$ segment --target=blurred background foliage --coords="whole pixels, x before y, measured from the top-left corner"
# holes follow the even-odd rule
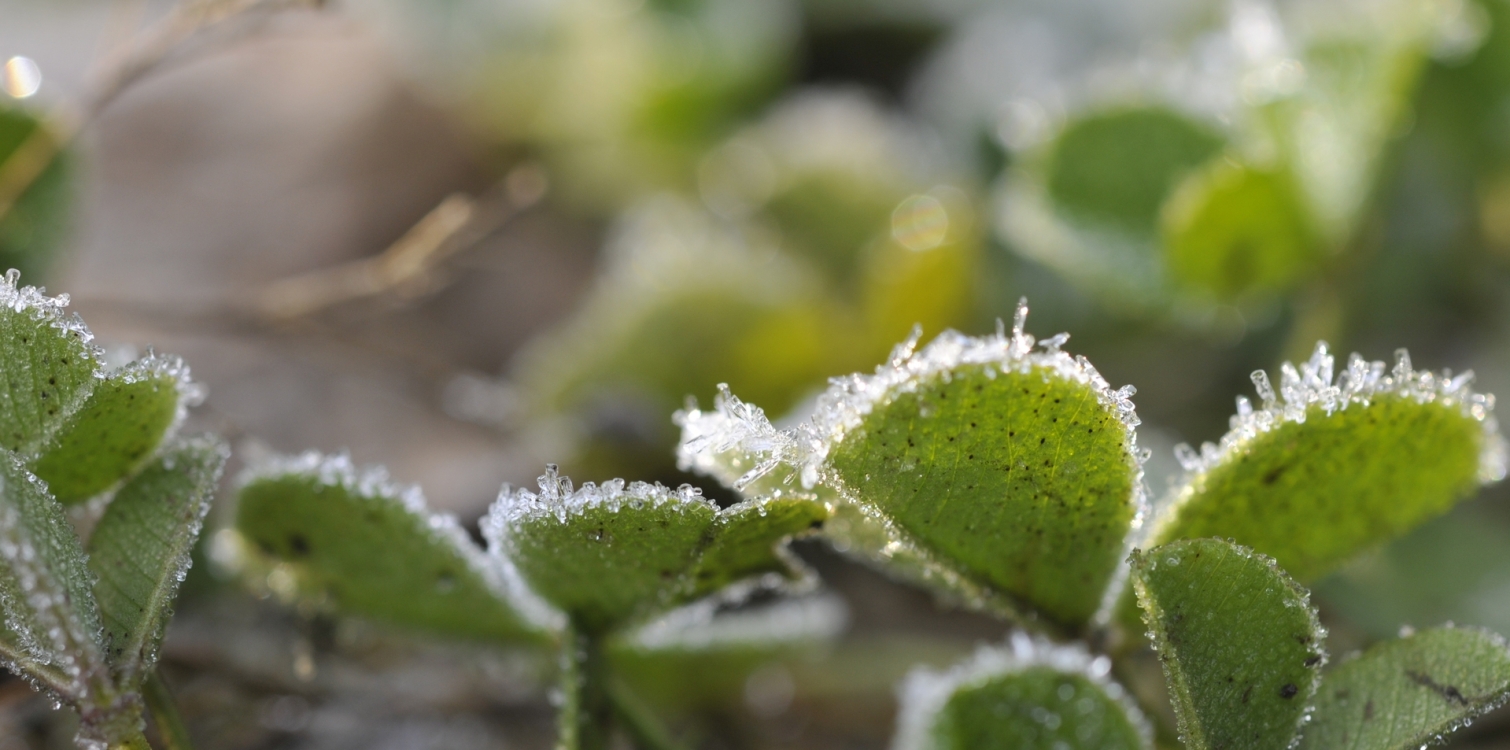
[[[1408,346],[1418,366],[1476,370],[1480,390],[1510,395],[1510,4],[1503,0],[929,0],[348,0],[325,3],[284,0],[0,0],[0,265],[68,293],[105,341],[148,343],[185,355],[211,392],[197,420],[241,441],[238,452],[348,449],[426,487],[435,505],[475,520],[501,480],[526,483],[550,460],[578,479],[694,480],[674,468],[672,412],[691,398],[706,406],[720,382],[779,417],[798,415],[829,377],[871,368],[913,330],[987,332],[1026,295],[1035,334],[1062,332],[1116,385],[1134,383],[1155,497],[1173,469],[1172,444],[1218,439],[1251,371],[1307,354],[1318,338],[1376,360]],[[210,747],[486,747],[545,746],[551,725],[534,657],[441,649],[355,624],[258,608],[201,562],[167,647],[193,726]],[[651,703],[682,718],[706,747],[883,747],[890,733],[891,685],[914,662],[949,663],[1000,626],[952,612],[810,543],[800,550],[844,603],[796,630],[802,645],[651,654],[626,646],[619,655]],[[1510,633],[1510,524],[1503,487],[1323,581],[1317,593],[1339,654],[1408,625],[1454,620]],[[68,734],[15,681],[0,686],[0,749],[52,747]],[[1510,747],[1510,717],[1495,717],[1455,742],[1462,747]]]

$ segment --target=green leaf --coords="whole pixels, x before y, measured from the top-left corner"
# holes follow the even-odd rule
[[[1015,633],[1009,647],[981,648],[971,660],[942,674],[924,670],[910,674],[903,688],[896,750],[974,750],[980,748],[1011,748],[1025,750],[1116,750],[1152,747],[1151,731],[1145,719],[1120,686],[1109,679],[1110,660],[1103,656],[1092,657],[1080,647],[1063,647]]]
[[[0,271],[15,268],[31,279],[43,277],[69,229],[73,205],[73,161],[71,152],[57,152],[57,135],[43,130],[44,125],[31,114],[21,109],[0,105],[0,172],[23,167],[27,173],[40,170],[7,211],[0,206]],[[11,159],[22,159],[28,163],[21,165]]]
[[[673,606],[692,586],[687,576],[714,529],[718,509],[690,486],[675,490],[638,482],[627,485],[617,479],[599,486],[589,482],[577,490],[551,466],[540,479],[540,494],[521,489],[503,493],[489,515],[485,531],[495,554],[513,564],[534,592],[567,615],[575,627],[594,636]]]
[[[337,612],[374,618],[405,627],[457,636],[505,641],[540,639],[548,620],[505,580],[452,518],[429,513],[418,488],[393,485],[381,469],[358,470],[347,457],[307,453],[297,458],[274,460],[241,479],[235,528],[247,543],[242,559],[247,574],[265,574],[279,593],[304,596],[332,605]],[[280,564],[269,571],[259,558]]]
[[[1270,559],[1222,540],[1201,539],[1176,542],[1132,555],[1132,582],[1166,677],[1184,745],[1191,750],[1226,748],[1281,749],[1290,747],[1319,681],[1319,666],[1325,658],[1323,631],[1304,591]]]
[[[7,274],[0,284],[0,376],[0,447],[28,457],[52,439],[65,417],[81,406],[95,387],[98,364],[92,335],[77,316],[65,313],[66,298],[50,298],[34,287],[17,287],[17,274]]]
[[[745,502],[721,511],[690,485],[672,491],[659,485],[615,480],[599,485],[590,482],[577,489],[550,464],[537,493],[521,489],[503,492],[483,528],[493,553],[516,571],[538,595],[563,612],[578,630],[597,636],[712,594],[743,595],[752,587],[776,587],[788,580],[808,578],[806,571],[782,546],[789,538],[822,522],[830,514],[825,504],[807,493],[784,493]]]
[[[1376,645],[1362,655],[1346,661],[1324,676],[1311,720],[1301,736],[1301,750],[1349,747],[1367,750],[1408,750],[1438,742],[1447,734],[1467,726],[1471,720],[1503,704],[1510,695],[1510,653],[1503,638],[1480,629],[1447,627],[1426,630]]]
[[[1169,192],[1186,173],[1216,155],[1223,147],[1224,139],[1208,127],[1174,111],[1160,107],[1137,107],[1094,113],[1071,122],[1059,136],[1052,150],[1046,176],[1048,191],[1058,205],[1077,216],[1134,232],[1150,233],[1156,230],[1160,208]]]
[[[119,685],[134,691],[153,668],[178,588],[189,568],[191,549],[197,539],[229,451],[219,439],[202,437],[178,441],[118,491],[94,530],[89,543],[89,567],[98,578],[93,588],[103,617],[106,653],[114,668]]]
[[[1173,279],[1184,287],[1217,301],[1228,302],[1262,298],[1286,291],[1307,277],[1322,259],[1321,245],[1289,174],[1217,160],[1213,165],[1188,177],[1165,205],[1163,216],[1163,236],[1167,267]]]
[[[1022,329],[1027,309],[1022,305],[1012,334],[974,339],[949,331],[917,353],[914,340],[902,345],[875,375],[839,379],[820,400],[815,417],[794,430],[776,431],[759,411],[726,396],[715,402],[715,413],[687,412],[677,417],[684,427],[681,465],[733,480],[736,488],[784,483],[797,474],[806,489],[820,488],[861,510],[842,514],[845,546],[888,564],[899,557],[948,567],[953,573],[928,574],[939,582],[957,576],[968,585],[948,587],[970,601],[978,597],[962,588],[986,587],[1028,604],[1062,625],[1078,625],[1092,617],[1124,552],[1124,539],[1142,500],[1141,472],[1132,426],[1137,424],[1128,387],[1114,392],[1088,362],[1059,351],[1064,335],[1046,341],[1041,351]]]
[[[35,461],[34,470],[47,483],[59,501],[68,504],[80,502],[106,490],[144,465],[180,420],[189,388],[187,369],[178,358],[151,356],[120,369],[98,385],[83,406],[64,424],[52,445]]]
[[[810,493],[780,493],[776,495],[743,502],[720,511],[713,526],[711,539],[701,553],[694,571],[694,596],[715,593],[734,583],[767,574],[790,578],[800,576],[804,568],[780,543],[794,535],[819,526],[830,516],[827,506]]]
[[[1492,398],[1471,391],[1471,372],[1458,376],[1415,371],[1402,349],[1394,370],[1387,375],[1382,362],[1369,363],[1354,354],[1344,371],[1333,379],[1333,360],[1323,342],[1309,361],[1297,368],[1287,363],[1281,369],[1280,397],[1275,396],[1264,373],[1254,373],[1263,402],[1257,410],[1241,398],[1232,429],[1218,445],[1204,445],[1200,456],[1186,448],[1180,452],[1188,473],[1173,502],[1151,531],[1150,546],[1184,538],[1223,537],[1270,555],[1301,581],[1315,580],[1363,549],[1397,536],[1448,509],[1483,483],[1504,477],[1505,447],[1492,418]]]
[[[10,451],[0,451],[0,558],[5,564],[0,573],[6,624],[15,641],[30,659],[45,665],[63,677],[61,697],[84,703],[110,700],[114,691],[98,636],[101,629],[100,613],[91,591],[93,581],[83,549],[61,507],[47,492],[46,488]]]

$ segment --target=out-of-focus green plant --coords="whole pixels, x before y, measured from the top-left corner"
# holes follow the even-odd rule
[[[607,267],[581,310],[558,330],[546,332],[518,361],[516,377],[528,406],[527,420],[566,438],[578,464],[593,477],[660,466],[675,437],[664,417],[689,396],[707,399],[716,383],[728,382],[782,411],[794,405],[827,376],[842,373],[878,356],[916,324],[935,331],[960,323],[971,311],[980,241],[969,194],[938,180],[923,140],[858,96],[811,95],[791,102],[711,152],[698,171],[704,206],[668,196],[643,204],[620,221],[608,249]]]
[[[17,268],[29,279],[43,278],[67,233],[74,199],[72,192],[72,153],[55,154],[50,143],[43,147],[43,141],[56,137],[44,123],[28,110],[0,103],[0,269]]]
[[[1210,320],[1202,311],[1215,304],[1257,309],[1318,283],[1330,283],[1356,259],[1358,236],[1388,163],[1388,145],[1411,115],[1411,99],[1433,54],[1461,54],[1450,35],[1465,33],[1462,7],[1404,0],[1371,5],[1366,11],[1329,5],[1287,8],[1283,17],[1257,6],[1233,7],[1231,65],[1203,75],[1231,77],[1223,92],[1233,103],[1204,101],[1180,93],[1084,103],[1042,146],[1026,151],[1002,185],[1000,228],[1016,249],[1136,309],[1174,313],[1188,320]]]

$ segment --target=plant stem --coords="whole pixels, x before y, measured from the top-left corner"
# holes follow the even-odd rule
[[[639,750],[685,750],[671,736],[667,729],[651,711],[618,680],[614,679],[608,684],[609,696],[616,716]]]
[[[163,678],[160,670],[155,670],[148,675],[143,685],[143,694],[147,709],[154,722],[164,750],[192,750],[192,745],[172,694]]]
[[[558,750],[604,750],[608,747],[613,721],[613,711],[608,697],[606,664],[601,635],[586,633],[572,626],[564,639],[562,658],[562,690],[564,698],[558,718]]]

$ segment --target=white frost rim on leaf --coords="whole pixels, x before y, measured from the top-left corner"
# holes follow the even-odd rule
[[[926,669],[913,670],[903,682],[899,690],[900,706],[897,732],[891,750],[933,750],[932,729],[939,713],[958,690],[981,687],[998,678],[1020,673],[1033,668],[1047,668],[1065,674],[1084,677],[1124,711],[1130,723],[1138,733],[1144,748],[1153,747],[1151,725],[1125,690],[1110,676],[1111,659],[1103,655],[1093,655],[1080,643],[1061,646],[1042,638],[1015,631],[1004,646],[981,646],[972,658],[943,672]]]
[[[1185,471],[1159,521],[1146,530],[1150,539],[1162,525],[1173,522],[1184,502],[1201,490],[1208,473],[1247,451],[1254,440],[1289,423],[1304,423],[1312,406],[1328,415],[1351,408],[1366,408],[1378,396],[1393,396],[1458,408],[1463,415],[1481,423],[1482,442],[1478,463],[1478,479],[1483,485],[1499,481],[1506,477],[1507,447],[1494,414],[1495,396],[1475,392],[1471,386],[1475,375],[1471,370],[1455,375],[1448,369],[1438,373],[1414,369],[1406,349],[1397,349],[1395,365],[1387,371],[1384,361],[1367,361],[1354,352],[1343,370],[1334,375],[1334,359],[1325,341],[1320,341],[1309,360],[1297,366],[1288,362],[1281,364],[1279,388],[1276,392],[1265,370],[1254,371],[1251,376],[1261,402],[1257,409],[1246,396],[1236,397],[1236,414],[1229,420],[1229,430],[1218,443],[1204,442],[1198,452],[1185,443],[1175,447],[1176,457]]]
[[[626,506],[634,507],[665,508],[678,511],[693,507],[702,507],[718,513],[718,506],[702,495],[700,489],[685,484],[674,490],[657,483],[634,482],[626,484],[621,478],[598,484],[588,482],[575,489],[570,478],[561,476],[556,464],[547,464],[546,473],[538,477],[539,493],[505,484],[482,524],[484,535],[491,540],[505,541],[511,527],[519,523],[549,518],[565,523],[569,517],[600,508],[614,513]]]
[[[322,484],[340,488],[353,495],[394,504],[410,515],[439,542],[451,546],[472,572],[502,600],[512,606],[526,622],[549,632],[559,632],[565,624],[559,613],[535,594],[511,568],[500,568],[472,540],[452,514],[431,512],[420,488],[416,485],[395,483],[383,466],[356,467],[348,453],[327,455],[314,451],[307,451],[297,456],[274,456],[263,460],[243,471],[236,480],[237,491],[256,481],[289,477],[313,477]]]
[[[70,295],[62,294],[55,297],[47,296],[43,287],[19,286],[20,272],[14,268],[6,272],[0,285],[0,307],[8,308],[17,313],[29,312],[35,320],[44,321],[53,327],[68,334],[74,334],[83,343],[90,346],[91,352],[98,358],[102,356],[101,350],[92,343],[94,336],[76,313],[70,313],[65,310],[70,303]]]

